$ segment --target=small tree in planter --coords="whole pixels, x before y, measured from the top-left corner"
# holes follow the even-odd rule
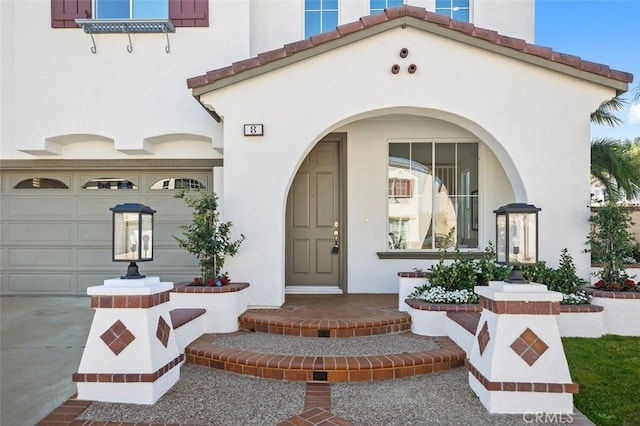
[[[616,291],[638,290],[635,282],[631,280],[625,270],[625,264],[636,262],[628,255],[634,251],[634,240],[628,229],[632,223],[629,211],[611,201],[606,205],[596,210],[594,215],[590,216],[591,228],[587,242],[590,246],[591,257],[593,261],[601,264],[601,270],[595,274],[601,279],[594,285],[600,289]]]
[[[220,273],[227,255],[232,256],[236,254],[240,245],[245,238],[242,234],[240,239],[233,242],[229,236],[232,222],[223,222],[219,221],[218,198],[216,194],[203,191],[199,189],[191,192],[187,187],[178,191],[174,197],[183,199],[186,204],[193,209],[193,220],[191,224],[179,226],[183,231],[184,238],[173,236],[181,248],[196,256],[199,261],[201,272],[201,277],[195,279],[193,284],[202,285],[223,285],[229,283],[228,275]]]

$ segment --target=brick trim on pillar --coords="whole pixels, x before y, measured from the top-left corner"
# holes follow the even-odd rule
[[[91,295],[91,308],[116,309],[145,309],[160,305],[169,301],[170,295],[170,291],[163,291],[165,292],[147,295]]]
[[[87,373],[85,374],[76,372],[72,376],[72,381],[75,382],[113,383],[153,383],[169,371],[183,362],[185,358],[185,354],[180,354],[180,355],[154,372],[150,373]]]
[[[560,315],[560,302],[536,301],[522,301],[492,300],[482,296],[479,296],[479,305],[483,308],[498,314],[519,314],[542,315]]]
[[[502,382],[490,381],[481,373],[476,369],[470,361],[465,360],[465,365],[470,374],[474,376],[487,390],[492,391],[521,392],[559,393],[568,393],[575,394],[579,392],[579,385],[575,383],[530,383]]]

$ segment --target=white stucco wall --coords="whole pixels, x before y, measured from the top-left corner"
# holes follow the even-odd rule
[[[283,302],[284,266],[284,221],[286,194],[300,162],[322,136],[362,119],[392,113],[407,113],[450,121],[476,137],[495,154],[495,160],[481,150],[481,194],[488,196],[482,208],[484,240],[491,239],[494,220],[491,212],[504,202],[530,202],[543,209],[540,215],[540,253],[553,266],[564,246],[574,255],[579,272],[587,278],[589,262],[582,250],[588,229],[589,171],[589,114],[601,101],[614,95],[613,90],[408,27],[391,30],[362,41],[204,95],[203,102],[212,105],[224,118],[225,160],[224,176],[225,214],[247,238],[239,255],[227,264],[235,277],[253,284],[249,304],[277,305]],[[364,291],[393,292],[396,286],[395,271],[411,269],[408,261],[376,260],[373,247],[382,247],[383,237],[366,229],[381,229],[387,210],[377,210],[374,191],[387,187],[383,179],[386,161],[381,144],[370,150],[362,149],[363,137],[355,133],[347,138],[350,152],[364,157],[349,156],[349,187],[351,192],[360,178],[355,173],[365,163],[373,170],[361,179],[371,179],[370,192],[348,194],[361,202],[349,198],[349,288]],[[247,138],[242,135],[242,123],[264,123],[265,137]],[[514,200],[508,200],[500,179],[501,172],[508,176]],[[351,248],[367,245],[356,238],[364,235],[370,245],[365,253]],[[409,63],[416,63],[418,70],[413,76],[405,71]],[[410,49],[409,57],[403,60],[397,56],[402,47]],[[394,63],[401,63],[401,72],[394,76],[389,70]],[[250,103],[246,99],[269,99],[268,103]],[[379,207],[386,197],[380,194]],[[494,167],[499,163],[505,171]]]
[[[50,0],[2,1],[1,27],[3,32],[2,69],[2,141],[0,155],[3,159],[66,158],[131,158],[142,153],[147,159],[152,153],[156,158],[195,157],[216,157],[216,152],[212,148],[212,119],[193,99],[185,83],[187,78],[249,56],[249,0],[210,0],[210,26],[206,28],[177,28],[175,33],[169,35],[170,53],[165,53],[166,39],[165,34],[131,34],[133,53],[127,53],[128,38],[126,34],[94,35],[98,53],[91,54],[92,38],[80,29],[54,29],[50,26]],[[35,157],[21,150],[43,151]],[[173,145],[168,153],[163,146]],[[51,137],[55,143],[46,142]]]

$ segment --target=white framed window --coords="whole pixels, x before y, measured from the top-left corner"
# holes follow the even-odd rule
[[[452,19],[465,22],[470,22],[470,0],[436,0],[436,13],[447,15]]]
[[[169,19],[174,27],[209,27],[209,0],[51,0],[51,28],[79,28],[75,20],[105,19],[112,20],[121,20],[140,19],[163,20]]]
[[[404,4],[404,0],[370,0],[370,14],[374,14],[383,12],[387,8],[393,7],[400,6]]]
[[[405,250],[409,249],[432,250],[444,247],[447,236],[452,235],[448,247],[457,244],[462,248],[478,248],[477,210],[478,200],[478,142],[427,142],[399,141],[389,143],[388,168],[388,249],[393,250]]]
[[[94,0],[95,19],[167,19],[169,12],[168,0]]]
[[[305,0],[304,5],[304,18],[305,38],[309,38],[310,36],[335,29],[338,25],[338,0]]]

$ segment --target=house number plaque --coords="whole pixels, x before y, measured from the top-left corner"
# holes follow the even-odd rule
[[[244,124],[244,135],[247,136],[263,136],[263,124]]]

